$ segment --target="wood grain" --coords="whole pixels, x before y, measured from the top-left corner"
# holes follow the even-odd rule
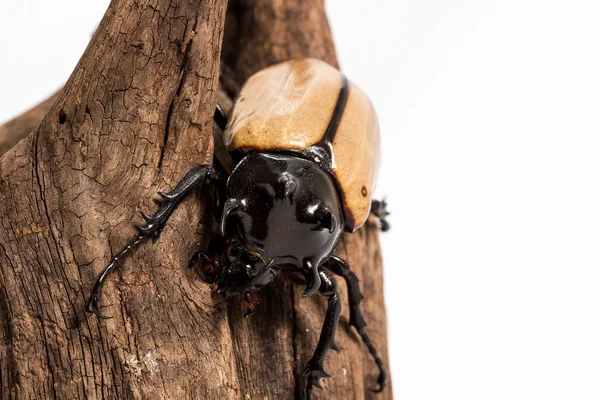
[[[199,194],[187,199],[173,215],[158,242],[141,245],[104,287],[102,312],[115,317],[104,322],[82,311],[93,279],[113,254],[135,233],[132,224],[141,222],[138,211],[153,212],[156,191],[171,188],[190,167],[213,161],[212,120],[219,78],[223,91],[219,96],[234,97],[250,74],[266,66],[297,56],[317,57],[335,65],[335,54],[322,2],[277,0],[235,1],[227,5],[224,0],[157,0],[153,1],[113,0],[80,62],[37,129],[0,158],[0,398],[264,399],[303,398],[305,378],[297,376],[314,351],[326,306],[323,298],[300,299],[303,288],[280,284],[266,289],[255,317],[243,320],[240,303],[213,297],[197,271],[187,267],[190,256],[207,242],[212,219],[204,212],[204,200]],[[367,398],[390,399],[391,389],[374,396],[368,389],[375,386],[376,368],[355,332],[347,327],[347,306],[338,331],[339,353],[331,352],[325,367],[333,376],[314,397],[325,399]],[[363,282],[368,331],[386,358],[385,312],[383,307],[381,261],[374,222],[370,221],[354,235],[346,235],[337,253],[348,260]]]
[[[16,145],[21,140],[33,132],[43,118],[48,112],[59,95],[58,91],[40,103],[16,117],[12,119],[0,126],[0,156],[1,156]]]

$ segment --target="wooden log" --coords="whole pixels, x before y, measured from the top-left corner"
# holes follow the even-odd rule
[[[20,115],[12,119],[0,126],[0,156],[1,156],[16,145],[21,140],[34,131],[37,126],[53,105],[58,96],[58,92],[52,95],[48,98]]]
[[[0,398],[121,398],[288,399],[303,398],[306,381],[300,374],[316,345],[327,302],[322,298],[301,299],[302,288],[278,282],[264,290],[255,316],[243,320],[241,304],[234,298],[226,301],[212,294],[196,270],[187,267],[192,254],[207,243],[211,222],[201,195],[191,196],[177,209],[156,244],[146,243],[137,248],[104,288],[102,312],[115,317],[104,321],[82,311],[93,280],[116,251],[134,235],[133,223],[140,223],[139,211],[153,212],[155,192],[171,188],[189,168],[213,160],[212,119],[219,79],[223,90],[218,97],[232,99],[248,76],[267,65],[298,56],[316,57],[337,65],[322,0],[288,0],[232,1],[227,10],[226,0],[157,0],[153,1],[113,0],[82,59],[38,128],[0,159]],[[316,391],[315,398],[328,399],[364,398],[391,399],[391,388],[373,395],[377,370],[361,340],[349,326],[346,301],[336,340],[341,352],[331,352],[325,365],[332,378],[324,380],[325,389]],[[354,235],[345,235],[336,252],[348,260],[362,281],[368,333],[387,360],[386,326],[382,292],[382,268],[376,226],[372,219]],[[340,282],[343,297],[346,293],[344,282]]]

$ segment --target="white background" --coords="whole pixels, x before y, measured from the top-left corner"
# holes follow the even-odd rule
[[[390,351],[395,397],[405,400],[426,399],[600,399],[600,114],[600,8],[597,1],[509,0],[440,0],[366,1],[330,0],[327,7],[344,72],[370,95],[380,115],[383,145],[379,194],[388,196],[394,230],[382,236],[386,271],[386,297],[389,319]],[[53,0],[2,0],[0,7],[0,123],[48,96],[68,78],[109,1]]]

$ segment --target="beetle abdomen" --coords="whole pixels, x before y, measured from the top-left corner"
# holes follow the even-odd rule
[[[371,194],[375,185],[379,164],[379,131],[376,116],[370,101],[356,85],[347,82],[344,90],[345,79],[341,72],[322,61],[311,59],[296,59],[267,68],[255,74],[246,82],[235,104],[224,138],[228,150],[255,151],[289,151],[304,152],[312,146],[320,145],[327,149],[329,154],[327,166],[337,181],[344,207],[345,229],[352,232],[362,225],[368,216],[371,202]]]

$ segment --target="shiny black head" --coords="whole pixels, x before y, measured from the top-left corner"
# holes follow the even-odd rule
[[[271,281],[275,274],[284,268],[304,266],[308,263],[318,265],[331,254],[343,230],[344,223],[337,192],[331,177],[312,162],[295,156],[258,153],[252,153],[240,161],[230,176],[227,185],[227,197],[221,221],[221,232],[228,242],[221,257],[223,263],[220,281],[220,291],[225,292],[257,290]]]
[[[222,267],[219,282],[218,292],[226,296],[230,293],[234,292],[251,291],[257,290],[271,281],[273,277],[273,272],[271,269],[272,263],[266,262],[264,258],[258,253],[247,248],[236,239],[233,239],[228,241],[221,256]]]

